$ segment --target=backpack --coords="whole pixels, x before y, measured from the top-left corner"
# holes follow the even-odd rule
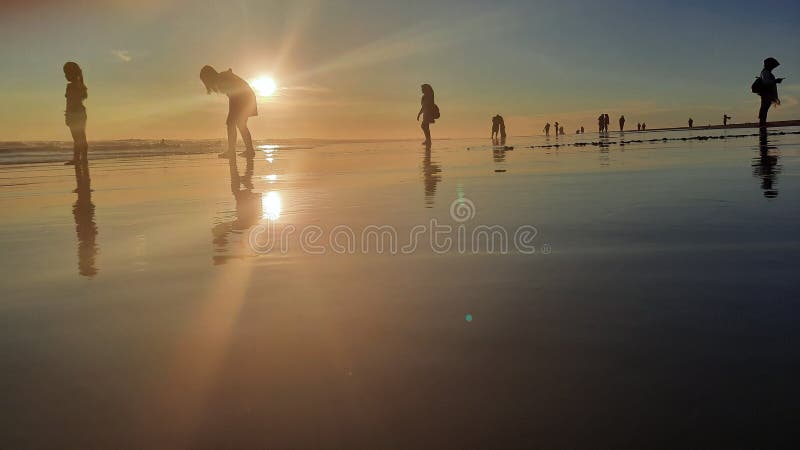
[[[435,119],[439,119],[440,117],[440,111],[438,105],[434,104],[433,107],[433,118]]]
[[[764,92],[765,88],[765,86],[761,77],[756,77],[755,81],[752,83],[751,88],[751,92],[760,95]]]

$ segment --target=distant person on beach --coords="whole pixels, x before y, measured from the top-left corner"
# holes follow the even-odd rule
[[[584,128],[582,125],[580,128],[580,133],[583,134],[584,132]]]
[[[620,132],[623,132],[624,130],[624,125],[626,120],[624,115],[621,115],[619,122]]]
[[[637,131],[641,131],[641,123],[637,123]]]
[[[609,130],[610,121],[610,117],[608,114],[604,114],[604,120],[603,118],[604,126],[604,130],[607,134]]]
[[[545,124],[544,131],[546,136],[549,136],[549,134],[551,126],[549,122]]]
[[[727,127],[728,121],[733,118],[732,117],[727,115],[728,114],[724,114],[723,119],[723,126],[726,127]]]
[[[492,140],[496,139],[499,133],[499,119],[500,115],[499,114],[491,118],[493,119],[492,120],[491,137]]]
[[[65,123],[69,128],[74,142],[73,149],[73,158],[65,163],[67,165],[88,164],[88,144],[85,130],[87,119],[86,109],[82,102],[88,97],[88,91],[84,81],[82,71],[78,64],[70,61],[64,64],[63,69],[65,77],[69,82],[66,88],[66,94]]]
[[[774,58],[771,57],[764,60],[763,70],[757,80],[758,83],[760,79],[760,85],[757,91],[758,95],[761,96],[761,103],[758,116],[759,120],[759,126],[764,127],[767,123],[767,117],[769,109],[773,104],[780,105],[780,102],[777,91],[777,84],[781,84],[784,78],[776,78],[771,72],[781,64]]]
[[[426,138],[422,145],[431,145],[431,140],[430,129],[429,127],[431,123],[435,123],[435,119],[439,119],[439,109],[435,102],[434,92],[432,88],[429,84],[423,84],[421,87],[421,91],[423,95],[421,99],[421,108],[416,119],[419,121],[421,115],[422,117],[421,127]]]
[[[605,117],[604,114],[601,114],[598,118],[598,132],[603,134],[604,128]]]
[[[554,122],[554,129],[556,137],[560,136],[559,135],[559,122],[555,121],[557,122]]]
[[[499,114],[498,114],[492,118],[492,138],[493,140],[498,138],[498,136],[501,138],[505,138],[506,136],[505,126],[503,117]]]
[[[247,150],[241,156],[251,156],[255,154],[251,135],[247,125],[248,117],[258,116],[256,96],[254,92],[247,82],[233,73],[231,69],[220,73],[207,64],[200,70],[200,77],[207,90],[207,94],[218,93],[226,95],[229,99],[229,110],[226,122],[227,127],[228,147],[226,151],[218,156],[225,158],[235,157],[235,149],[237,137],[236,132],[238,128]]]
[[[641,131],[646,131],[646,123],[642,123],[641,127]]]
[[[690,129],[694,127],[693,126],[694,122],[692,118],[689,118],[688,122],[688,126]]]

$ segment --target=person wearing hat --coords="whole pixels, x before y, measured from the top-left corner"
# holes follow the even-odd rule
[[[781,64],[774,58],[771,57],[764,60],[764,67],[759,77],[761,81],[762,87],[759,93],[761,97],[761,103],[758,116],[760,127],[765,127],[767,122],[767,114],[772,104],[779,105],[780,103],[777,91],[777,85],[783,81],[783,78],[776,78],[771,72]]]

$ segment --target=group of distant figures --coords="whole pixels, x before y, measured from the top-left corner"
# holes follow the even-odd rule
[[[609,129],[610,119],[609,115],[604,113],[598,117],[598,132],[601,134],[608,133]],[[555,129],[555,136],[565,135],[564,127],[557,122],[556,121],[553,128],[548,121],[545,125],[543,129],[545,136],[549,136],[551,128]],[[619,120],[620,131],[624,131],[624,125],[626,120],[624,115],[622,115]],[[637,126],[637,131],[646,131],[646,124],[640,122]],[[585,130],[583,126],[575,131],[575,134],[584,134]]]

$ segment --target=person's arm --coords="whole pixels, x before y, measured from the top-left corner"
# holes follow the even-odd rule
[[[420,121],[419,120],[421,115],[422,115],[423,111],[424,108],[421,107],[417,116],[416,120]]]

